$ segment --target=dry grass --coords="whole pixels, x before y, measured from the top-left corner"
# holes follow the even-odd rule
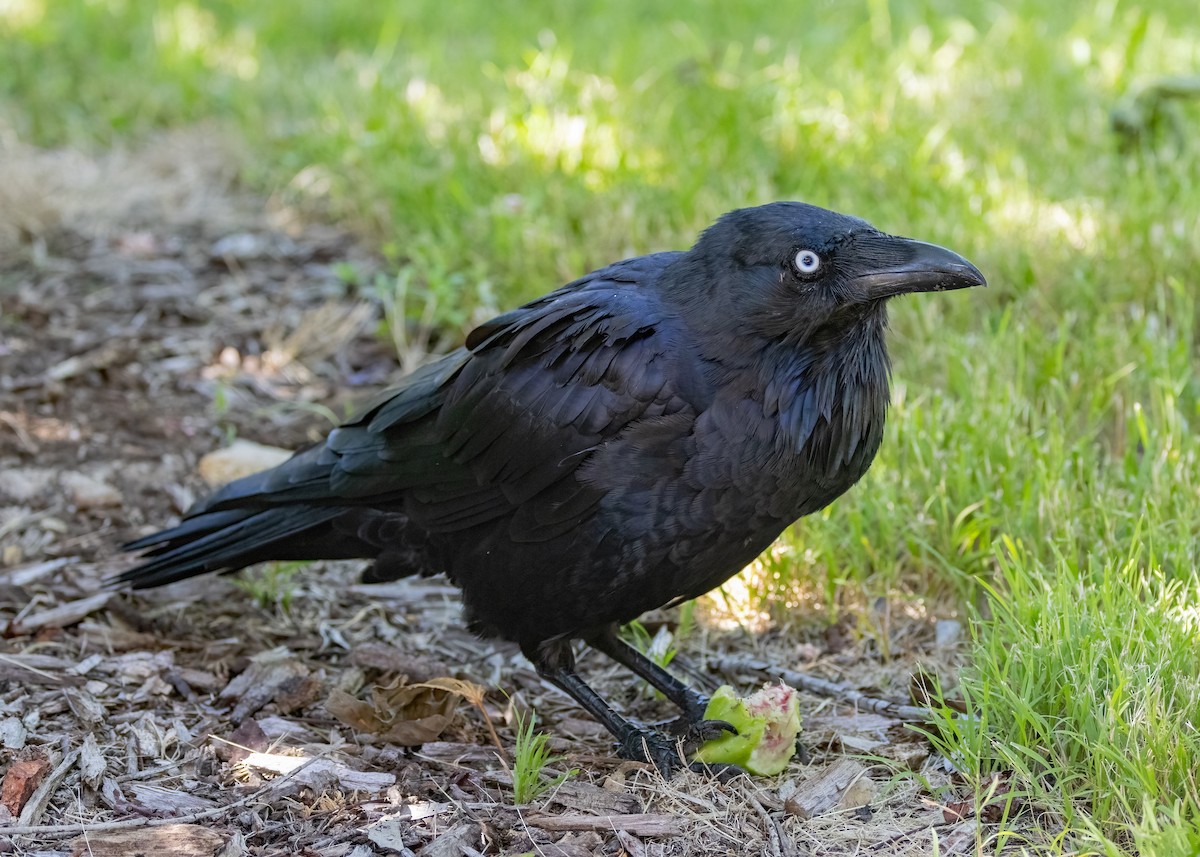
[[[65,230],[90,239],[110,237],[115,231],[151,227],[172,231],[205,223],[209,229],[234,229],[252,222],[246,199],[240,197],[235,186],[242,159],[241,150],[227,135],[212,128],[196,128],[160,134],[137,148],[93,154],[68,149],[42,150],[0,134],[0,252],[12,252]]]

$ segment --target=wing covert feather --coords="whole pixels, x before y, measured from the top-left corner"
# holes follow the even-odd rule
[[[656,254],[609,267],[476,328],[463,347],[411,374],[400,386],[380,396],[359,417],[333,431],[322,445],[298,454],[266,477],[249,477],[222,490],[208,509],[300,502],[345,506],[401,506],[414,522],[432,531],[453,532],[509,515],[510,536],[525,542],[557,537],[594,513],[602,492],[570,478],[595,450],[639,420],[675,414],[690,406],[680,388],[695,390],[704,384],[681,376],[676,355],[684,333],[659,301],[652,282],[675,254]]]

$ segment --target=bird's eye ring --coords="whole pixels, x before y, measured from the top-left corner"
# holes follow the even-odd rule
[[[797,272],[804,275],[811,275],[817,272],[821,266],[821,258],[815,251],[808,249],[801,249],[796,252],[793,262],[794,267]]]

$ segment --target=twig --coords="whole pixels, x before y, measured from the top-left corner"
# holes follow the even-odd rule
[[[467,700],[472,704],[480,711],[491,740],[499,752],[502,759],[508,754],[499,738],[482,698]]]
[[[17,668],[25,670],[54,682],[61,682],[62,678],[34,667],[8,655],[0,654],[0,662],[10,664]]]
[[[647,837],[671,837],[683,835],[683,829],[680,819],[673,815],[662,813],[646,813],[595,815],[576,813],[563,813],[555,815],[534,815],[526,818],[529,825],[553,832],[582,831],[608,832],[621,829],[638,836]]]
[[[24,429],[23,427],[13,416],[6,412],[0,410],[0,421],[9,426],[13,431],[21,445],[26,451],[32,454],[38,454],[39,448]]]
[[[818,695],[834,698],[854,705],[859,708],[905,721],[928,721],[936,718],[935,712],[929,708],[904,704],[889,700],[871,697],[845,685],[819,678],[797,671],[777,667],[761,661],[728,657],[717,657],[709,661],[723,672],[759,672],[778,677],[791,686]]]
[[[79,560],[79,556],[68,556],[17,567],[7,570],[0,574],[0,581],[17,586],[23,586],[41,579]],[[38,516],[19,516],[14,523],[0,527],[0,536],[6,535],[11,531],[19,528]]]
[[[16,635],[24,635],[46,626],[57,627],[66,627],[103,608],[116,593],[102,592],[76,600],[64,603],[31,616],[16,619],[10,623],[9,633]]]
[[[114,778],[118,784],[122,783],[154,778],[163,773],[181,768],[188,760],[185,759],[167,763],[151,768],[147,768],[134,773],[121,775]],[[218,738],[215,734],[212,738]]]
[[[778,825],[758,799],[748,790],[743,790],[743,795],[760,816],[765,832],[770,844],[772,857],[784,857],[785,853],[781,834]]]
[[[626,831],[618,828],[616,831],[616,837],[618,841],[630,857],[646,857],[646,851],[644,846],[639,839]]]
[[[253,793],[224,806],[168,818],[137,818],[87,824],[82,823],[44,826],[29,825],[0,828],[0,833],[6,836],[55,837],[69,835],[74,835],[177,824],[187,824],[221,815],[226,812],[246,805],[266,795],[281,782],[297,775],[318,758],[313,759],[278,779],[271,781]]]

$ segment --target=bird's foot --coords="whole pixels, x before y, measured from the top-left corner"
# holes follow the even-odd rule
[[[632,728],[617,745],[617,754],[624,759],[652,764],[668,779],[677,771],[688,765],[682,744],[656,732],[646,729]]]
[[[699,762],[689,762],[687,758],[689,752],[687,740],[676,740],[650,730],[634,728],[617,745],[617,754],[624,759],[653,764],[663,776],[668,779],[684,768],[713,777],[724,783],[742,773],[742,769],[733,765],[712,765]],[[711,737],[733,730],[732,726],[722,721],[701,721],[704,730],[715,729]]]
[[[685,714],[666,724],[666,728],[669,734],[685,742],[685,745],[693,749],[709,740],[721,737],[724,733],[738,734],[737,729],[726,721],[717,719],[708,719],[704,717],[702,711],[699,715],[693,716],[694,712],[685,712]]]
[[[737,735],[738,731],[734,726],[726,721],[717,719],[704,719],[688,724],[682,735],[683,746],[689,751],[693,751],[709,741],[722,737],[727,734]]]

